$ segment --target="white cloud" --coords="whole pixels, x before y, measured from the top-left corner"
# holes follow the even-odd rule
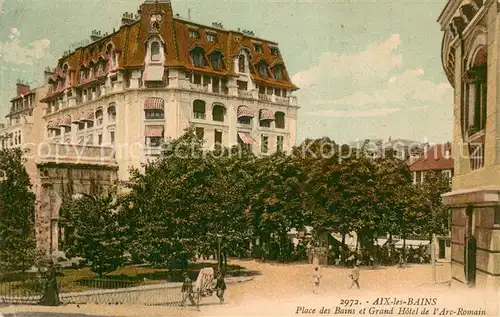
[[[368,93],[361,91],[356,92],[338,99],[330,100],[313,100],[311,104],[320,105],[344,105],[355,106],[378,105],[386,105],[410,101],[427,102],[438,104],[445,104],[449,103],[452,91],[452,87],[447,83],[435,84],[422,78],[424,74],[424,70],[420,69],[409,69],[398,75],[390,77],[385,88]]]
[[[312,88],[322,84],[327,84],[334,78],[344,78],[349,76],[358,80],[362,80],[376,77],[387,76],[390,71],[401,66],[402,62],[402,56],[395,52],[401,43],[399,34],[395,34],[387,39],[367,46],[366,50],[357,54],[339,54],[332,52],[325,52],[321,54],[316,64],[308,70],[296,73],[291,79],[299,88],[303,89]]]
[[[357,53],[340,55],[335,53],[322,53],[317,63],[308,70],[299,72],[292,76],[292,80],[300,89],[297,93],[299,103],[305,111],[305,115],[340,118],[371,117],[386,117],[399,112],[446,106],[452,102],[453,88],[446,82],[436,84],[424,78],[425,72],[421,68],[401,70],[403,58],[398,51],[401,43],[399,34],[395,34],[386,39],[367,46],[365,50]]]
[[[50,40],[46,39],[41,39],[25,45],[21,42],[17,36],[19,32],[15,27],[12,31],[12,36],[11,41],[5,42],[0,42],[0,61],[5,62],[5,63],[33,65],[35,61],[39,60],[47,56],[48,56],[48,51],[50,47]],[[15,34],[14,30],[18,31]]]

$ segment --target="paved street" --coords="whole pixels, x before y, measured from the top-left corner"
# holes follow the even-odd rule
[[[349,289],[350,283],[349,276],[350,270],[342,268],[321,268],[322,278],[319,295],[312,295],[312,278],[313,266],[306,264],[295,265],[262,263],[251,261],[231,261],[231,263],[245,266],[248,270],[261,272],[250,281],[228,285],[226,304],[219,305],[216,297],[204,298],[199,312],[193,307],[180,308],[168,307],[137,307],[108,305],[104,306],[88,305],[56,307],[15,307],[15,311],[30,312],[51,312],[50,316],[86,316],[84,315],[70,315],[83,313],[94,316],[229,316],[293,316],[298,305],[308,305],[320,308],[324,305],[337,305],[341,298],[349,299],[366,297],[371,299],[377,296],[408,296],[412,295],[427,296],[437,295],[445,296],[458,291],[444,283],[436,285],[432,283],[432,265],[420,265],[412,266],[402,269],[396,267],[386,268],[362,269],[360,278],[361,290]],[[449,279],[450,273],[449,263],[438,266],[437,272],[438,280],[443,281]],[[15,316],[46,316],[39,313],[35,315],[24,314]],[[487,302],[486,297],[477,299]],[[68,315],[55,315],[56,312]]]

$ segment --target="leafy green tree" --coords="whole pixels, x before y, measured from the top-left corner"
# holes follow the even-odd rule
[[[36,244],[34,234],[34,217],[35,195],[31,190],[31,186],[29,178],[24,166],[23,152],[19,149],[2,149],[0,152],[0,265],[7,269],[20,269],[24,271],[27,267],[32,265],[34,260]]]
[[[257,162],[257,170],[254,176],[253,200],[248,211],[251,216],[253,227],[257,235],[261,236],[264,242],[269,242],[269,237],[276,236],[279,247],[279,256],[282,261],[291,256],[291,251],[288,246],[287,233],[291,228],[300,228],[305,224],[306,218],[303,213],[304,209],[305,182],[307,176],[304,172],[301,159],[293,156],[288,156],[281,153],[278,153],[267,157],[260,158]]]
[[[61,222],[68,236],[68,243],[65,244],[65,252],[70,257],[79,257],[83,258],[83,264],[89,265],[92,271],[100,276],[114,271],[125,263],[126,259],[125,255],[126,245],[125,229],[120,222],[121,212],[114,195],[97,196],[84,195],[73,200],[66,200],[61,208],[61,214],[65,219]]]
[[[413,201],[413,208],[411,208],[411,222],[413,226],[412,230],[416,235],[435,234],[446,234],[449,228],[449,223],[450,209],[442,203],[442,199],[441,195],[451,190],[449,178],[440,171],[425,171],[425,178],[423,184],[415,185],[415,193]]]
[[[193,129],[188,129],[185,134],[178,139],[170,141],[164,148],[158,160],[145,166],[145,173],[133,169],[130,185],[131,192],[126,201],[124,210],[130,217],[127,225],[129,236],[137,241],[130,250],[133,256],[158,266],[167,266],[178,265],[185,267],[190,259],[194,257],[198,248],[202,245],[200,232],[204,231],[203,224],[199,222],[203,214],[209,210],[210,202],[205,200],[206,182],[206,175],[210,173],[210,166],[207,162],[203,148],[203,142],[197,138]]]

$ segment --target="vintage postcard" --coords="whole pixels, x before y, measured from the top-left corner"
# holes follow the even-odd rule
[[[500,316],[500,1],[494,0],[261,0],[0,0],[0,317],[167,316]]]

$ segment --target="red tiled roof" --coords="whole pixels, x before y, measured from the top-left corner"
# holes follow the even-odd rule
[[[449,148],[450,150],[450,156],[451,154],[451,144],[439,144],[433,146],[424,153],[419,159],[412,163],[409,167],[410,171],[440,170],[450,169],[454,169],[454,162],[453,158],[445,158],[446,149]]]
[[[76,85],[80,68],[104,56],[108,43],[112,43],[115,49],[119,53],[118,62],[119,69],[129,69],[143,67],[147,48],[144,44],[148,37],[150,13],[157,10],[165,12],[159,30],[159,35],[165,43],[165,66],[176,67],[182,67],[188,69],[216,75],[227,76],[236,75],[234,68],[233,57],[244,47],[248,48],[252,57],[250,61],[251,76],[256,81],[273,86],[292,89],[298,89],[290,80],[281,56],[271,55],[270,48],[277,46],[275,42],[260,39],[244,33],[207,26],[184,20],[174,16],[170,2],[146,2],[141,5],[141,19],[131,24],[122,26],[118,31],[84,47],[80,47],[70,54],[58,60],[61,68],[66,62],[70,71],[71,85]],[[195,67],[190,60],[190,51],[194,46],[203,48],[207,59],[212,51],[217,50],[222,52],[226,69],[216,71],[209,64],[202,68]],[[264,60],[271,68],[278,64],[283,65],[283,80],[277,80],[271,77],[267,78],[261,78],[258,73],[256,64]],[[190,38],[189,33],[190,26],[196,27],[199,32],[199,38]],[[216,42],[209,42],[206,37],[207,31],[216,32]],[[256,52],[252,41],[257,41],[262,44],[263,53]]]

